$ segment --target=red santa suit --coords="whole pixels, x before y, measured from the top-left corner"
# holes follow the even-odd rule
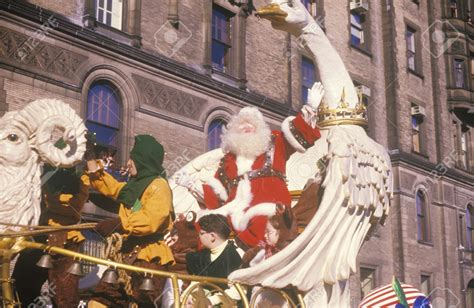
[[[320,138],[320,131],[305,122],[303,116],[300,112],[296,117],[289,117],[282,124],[282,131],[272,131],[270,144],[265,152],[257,156],[253,160],[242,157],[229,152],[221,159],[219,167],[214,177],[203,185],[204,202],[207,209],[222,209],[229,204],[229,211],[239,207],[242,211],[232,212],[222,212],[222,214],[229,215],[237,238],[250,247],[257,246],[263,240],[268,217],[275,215],[275,205],[280,204],[286,206],[291,206],[291,197],[286,184],[286,160],[296,151],[303,152],[314,144],[316,140]],[[239,189],[242,196],[237,201]]]

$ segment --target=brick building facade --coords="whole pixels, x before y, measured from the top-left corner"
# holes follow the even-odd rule
[[[16,1],[0,0],[0,114],[20,108],[33,99],[51,97],[64,100],[88,120],[89,126],[107,135],[103,142],[114,149],[118,161],[125,162],[135,134],[150,133],[165,145],[167,173],[173,173],[186,162],[214,146],[221,125],[243,106],[251,105],[259,107],[272,127],[278,127],[280,120],[301,108],[308,85],[319,78],[311,59],[288,34],[273,30],[269,23],[224,0],[76,0],[64,1],[42,0]],[[459,0],[425,1],[405,0],[359,1],[337,0],[305,0],[306,4],[342,57],[355,83],[363,91],[369,114],[369,135],[390,150],[395,180],[395,193],[389,221],[363,246],[359,259],[359,271],[350,279],[354,306],[367,290],[390,282],[393,275],[452,305],[473,307],[474,299],[474,138],[472,134],[474,99],[474,31],[472,2]],[[104,94],[110,111],[95,115],[94,99],[104,103]],[[89,204],[88,215],[108,215]],[[253,5],[259,7],[270,1],[256,0]]]

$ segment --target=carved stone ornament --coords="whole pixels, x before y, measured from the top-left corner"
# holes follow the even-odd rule
[[[452,47],[452,52],[459,54],[464,54],[465,52],[465,48],[463,42],[457,40],[453,42]]]
[[[205,105],[206,101],[205,99],[198,97],[171,87],[148,79],[137,75],[132,75],[141,96],[141,101],[145,104],[153,106],[160,109],[163,109],[172,113],[184,116],[191,119],[195,119],[199,117]]]
[[[39,71],[51,73],[71,80],[80,79],[77,75],[79,67],[89,58],[85,56],[60,47],[44,42],[49,27],[43,26],[31,35],[20,33],[4,27],[0,27],[0,57],[6,60],[6,62],[13,62],[14,65],[24,65],[28,68],[38,69]]]

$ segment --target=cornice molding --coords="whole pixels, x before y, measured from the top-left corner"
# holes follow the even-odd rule
[[[159,55],[151,54],[132,46],[121,43],[85,27],[80,26],[71,22],[64,17],[24,1],[19,2],[11,0],[0,1],[0,10],[28,20],[39,25],[52,16],[57,24],[54,30],[67,35],[73,40],[80,40],[97,47],[106,49],[122,56],[160,70],[196,84],[203,86],[211,90],[219,92],[252,105],[279,115],[285,117],[296,113],[290,105],[267,97],[263,95],[246,91],[218,81],[207,75],[195,71],[189,68],[184,65]]]
[[[439,170],[437,169],[443,163],[435,164],[423,159],[415,155],[401,151],[397,151],[396,153],[390,153],[392,165],[398,165],[402,163],[406,164],[425,171],[429,174],[430,172]],[[469,174],[465,173],[453,168],[449,168],[443,164],[443,168],[448,170],[445,173],[437,172],[437,177],[441,177],[448,178],[456,182],[460,182],[471,187],[474,182],[474,175]],[[437,179],[433,179],[434,182]]]

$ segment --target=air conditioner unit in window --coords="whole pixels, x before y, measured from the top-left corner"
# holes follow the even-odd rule
[[[364,85],[358,85],[360,86],[356,86],[356,88],[357,92],[362,94],[364,96],[370,97],[371,95],[371,89],[368,87]]]
[[[359,14],[368,12],[369,10],[369,4],[368,0],[352,0],[350,3],[350,11],[355,13],[359,13]]]
[[[426,116],[426,112],[424,107],[420,106],[415,106],[411,107],[411,112],[412,116],[418,116],[422,117]]]

